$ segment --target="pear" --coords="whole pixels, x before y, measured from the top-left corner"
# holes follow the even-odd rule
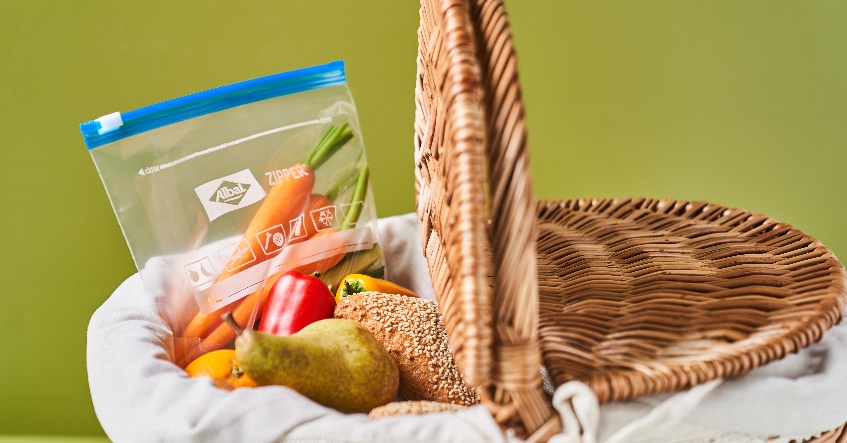
[[[357,322],[341,319],[327,319],[314,322],[291,336],[276,336],[238,327],[230,314],[224,314],[224,319],[238,334],[235,344],[236,356],[243,370],[260,386],[273,385],[287,386],[316,402],[343,412],[368,412],[372,409],[392,401],[396,396],[399,385],[399,371],[395,361],[370,331]]]

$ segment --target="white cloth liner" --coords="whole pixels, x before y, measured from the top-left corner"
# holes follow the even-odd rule
[[[173,336],[164,318],[176,313],[161,312],[160,301],[167,297],[164,285],[159,293],[148,293],[137,274],[127,279],[93,315],[88,330],[87,359],[90,387],[95,411],[107,435],[115,442],[189,441],[220,442],[246,441],[255,442],[289,441],[296,442],[505,442],[515,440],[503,434],[481,405],[458,413],[392,417],[373,421],[363,414],[346,415],[321,406],[282,386],[226,392],[215,387],[209,379],[189,379],[181,369],[171,363]],[[553,442],[607,442],[614,436],[614,443],[647,441],[728,443],[802,440],[842,425],[847,419],[847,325],[838,325],[827,333],[822,341],[794,355],[754,371],[744,377],[713,383],[685,392],[597,406],[592,394],[572,384],[563,385],[554,402],[561,411],[571,404],[575,407],[567,421],[580,430],[570,427]],[[380,220],[379,227],[390,279],[429,299],[435,299],[420,245],[420,235],[414,214]],[[692,409],[689,414],[681,414],[683,408]]]
[[[600,412],[597,399],[587,385],[573,381],[564,384],[556,390],[552,402],[554,407],[560,414],[564,428],[563,432],[551,439],[549,443],[596,443]],[[717,379],[694,387],[687,391],[675,395],[652,409],[647,415],[627,423],[607,439],[603,443],[621,443],[632,437],[667,430],[685,419],[704,397],[724,381]]]

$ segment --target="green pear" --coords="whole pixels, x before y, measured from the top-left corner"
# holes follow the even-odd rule
[[[395,361],[369,330],[357,322],[341,319],[326,319],[310,324],[292,336],[277,336],[240,328],[230,316],[224,319],[239,333],[235,343],[236,356],[244,372],[260,385],[280,385],[289,387],[318,403],[343,412],[367,412],[394,399],[399,387],[399,372]]]

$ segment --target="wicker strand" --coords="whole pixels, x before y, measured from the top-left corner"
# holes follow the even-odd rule
[[[516,428],[521,435],[527,435],[548,422],[553,414],[541,388],[535,249],[535,214],[527,151],[522,102],[516,69],[516,59],[502,1],[425,0],[421,1],[415,131],[417,209],[422,228],[422,242],[453,351],[466,382],[480,391],[490,389],[488,407],[502,425]],[[490,225],[486,225],[486,197],[490,208]],[[490,193],[485,195],[486,166]]]
[[[470,8],[465,0],[445,0],[440,2],[422,2],[419,34],[418,83],[416,93],[419,111],[416,120],[416,177],[418,190],[418,217],[424,229],[423,243],[445,324],[458,365],[467,383],[475,387],[484,385],[490,380],[491,362],[491,293],[487,278],[487,264],[483,182],[484,136],[480,84],[479,65],[475,55],[475,42],[469,16]]]
[[[807,441],[806,443],[847,443],[847,424],[846,424],[830,431],[824,433],[820,436]]]
[[[737,376],[797,351],[820,339],[824,332],[839,321],[847,300],[847,274],[833,255],[816,240],[775,219],[704,202],[641,199],[542,201],[537,206],[539,221],[540,336],[545,363],[556,386],[571,380],[583,381],[593,389],[601,403],[678,390],[714,379]]]
[[[501,0],[473,0],[472,5],[473,21],[477,38],[487,122],[486,151],[488,159],[488,175],[491,225],[489,230],[493,257],[493,290],[495,329],[493,383],[496,388],[508,391],[516,407],[516,413],[529,434],[538,429],[553,415],[541,390],[540,353],[538,342],[538,288],[536,279],[534,198],[530,177],[523,104],[516,69],[517,62],[504,6]]]

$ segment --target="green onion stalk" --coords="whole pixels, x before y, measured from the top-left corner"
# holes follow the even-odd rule
[[[348,123],[344,123],[338,126],[331,126],[329,130],[325,133],[322,139],[309,155],[304,163],[309,168],[314,170],[321,166],[353,137],[353,132]]]

